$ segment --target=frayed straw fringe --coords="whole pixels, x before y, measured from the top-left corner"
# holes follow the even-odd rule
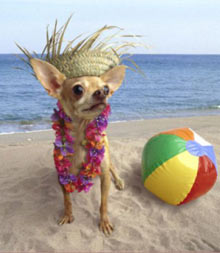
[[[68,25],[72,17],[72,14],[63,26],[57,31],[57,19],[55,22],[54,28],[51,36],[49,36],[49,31],[47,26],[46,37],[47,42],[40,56],[36,52],[30,53],[27,49],[16,44],[18,48],[22,51],[26,58],[18,57],[31,67],[30,62],[31,58],[38,58],[47,61],[53,65],[68,78],[71,78],[83,76],[100,76],[110,69],[120,64],[122,60],[122,55],[127,53],[130,48],[134,48],[138,46],[142,46],[147,47],[141,43],[112,41],[117,38],[134,38],[141,37],[138,35],[120,35],[123,29],[115,26],[105,26],[83,39],[73,46],[73,43],[83,35],[77,36],[66,45],[62,52],[61,51],[63,46],[64,36]],[[105,31],[115,29],[118,31],[110,35],[99,41],[100,37]],[[135,68],[130,68],[135,71],[141,72],[139,68],[133,60],[129,59],[133,64]]]

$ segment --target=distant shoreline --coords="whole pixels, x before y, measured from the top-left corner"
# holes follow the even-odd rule
[[[152,119],[138,120],[122,122],[114,122],[110,123],[107,129],[108,136],[121,138],[140,137],[141,133],[145,133],[154,135],[155,134],[162,129],[165,131],[166,130],[175,128],[188,127],[196,130],[200,128],[204,129],[207,128],[207,133],[213,136],[214,140],[217,133],[216,132],[209,130],[213,127],[219,125],[220,119],[220,115],[216,116],[201,116],[189,117],[167,118],[156,118]],[[22,143],[22,142],[43,141],[53,141],[54,137],[54,132],[51,128],[46,130],[40,130],[23,132],[9,133],[0,134],[0,145]]]
[[[133,53],[133,55],[144,55],[155,56],[153,55],[157,56],[158,54],[158,56],[162,55],[167,56],[165,55],[169,56],[173,56],[171,55],[176,56],[220,56],[220,54],[215,54],[199,53],[148,53],[150,54],[146,53]],[[17,53],[0,53],[0,55],[23,55],[25,54]],[[40,53],[36,53],[40,55],[42,54]]]
[[[151,117],[140,119],[122,120],[110,121],[110,124],[118,124],[129,123],[133,124],[133,122],[137,122],[135,123],[146,121],[160,120],[169,119],[177,119],[192,118],[215,117],[219,117],[220,119],[220,112],[218,113],[213,114],[197,115],[190,115],[176,116],[178,115],[170,116],[165,116]],[[48,123],[48,128],[39,129],[31,130],[16,131],[4,132],[0,132],[0,137],[3,135],[24,134],[22,133],[36,133],[51,131],[50,122],[49,122]],[[13,124],[14,126],[17,124]],[[27,123],[27,127],[29,126]],[[50,120],[48,118],[48,121]],[[17,126],[19,125],[18,123]],[[36,120],[35,121],[36,123]],[[42,127],[42,124],[41,125]]]

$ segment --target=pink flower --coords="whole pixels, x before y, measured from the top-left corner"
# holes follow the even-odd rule
[[[69,131],[66,131],[65,133],[65,137],[68,142],[73,143],[75,139],[74,140],[74,136],[73,138],[69,133]]]

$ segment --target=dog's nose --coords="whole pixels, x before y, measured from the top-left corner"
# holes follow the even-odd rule
[[[102,88],[104,89],[100,89],[94,92],[93,97],[99,100],[103,100],[104,99],[108,96],[109,92],[109,88],[107,85]]]
[[[103,90],[98,90],[93,93],[93,97],[98,100],[102,100],[106,98],[106,95]]]

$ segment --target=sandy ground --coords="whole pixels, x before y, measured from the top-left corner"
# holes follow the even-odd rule
[[[144,144],[150,137],[158,132],[178,127],[190,127],[214,145],[217,157],[218,164],[220,164],[220,157],[219,153],[220,147],[220,116],[160,119],[110,124],[108,131],[110,143],[112,159],[125,183],[125,191],[117,191],[112,183],[109,201],[109,216],[115,227],[113,234],[107,238],[98,230],[100,197],[100,185],[99,178],[95,179],[95,184],[89,193],[74,193],[72,197],[73,203],[74,223],[61,226],[56,225],[63,211],[63,196],[57,181],[56,172],[53,164],[52,153],[53,131],[46,131],[20,134],[0,135],[0,200],[0,252],[113,252],[153,252],[220,251],[220,184],[218,180],[210,192],[202,197],[183,206],[171,206],[161,201],[145,189],[141,182],[141,155]]]

